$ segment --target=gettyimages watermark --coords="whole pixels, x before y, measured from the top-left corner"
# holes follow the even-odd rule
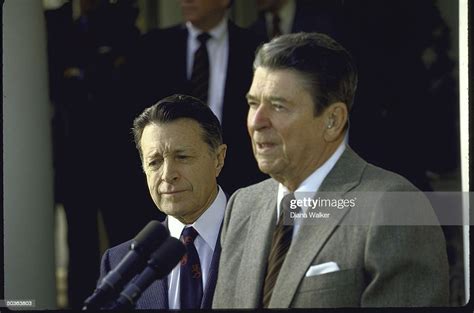
[[[464,192],[351,192],[343,194],[339,193],[325,192],[312,193],[308,192],[294,194],[295,198],[289,201],[289,207],[284,212],[284,224],[288,225],[295,224],[303,224],[316,225],[330,223],[336,223],[342,225],[389,225],[398,226],[421,225],[470,225],[471,208],[474,201],[474,193]]]
[[[31,309],[35,308],[35,300],[23,299],[12,299],[8,300],[0,300],[0,308],[5,307],[11,309],[17,309],[19,310],[24,309]]]

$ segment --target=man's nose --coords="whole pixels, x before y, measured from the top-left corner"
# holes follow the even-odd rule
[[[249,111],[248,120],[248,125],[249,129],[254,130],[260,130],[266,128],[268,128],[271,124],[271,122],[267,106],[260,104],[256,109],[252,110]]]
[[[169,159],[165,159],[163,163],[162,170],[162,180],[166,182],[170,183],[177,180],[179,177],[179,172],[177,169],[176,165],[173,161]]]

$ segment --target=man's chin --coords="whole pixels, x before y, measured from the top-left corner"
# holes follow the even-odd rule
[[[260,171],[265,174],[270,175],[275,172],[275,165],[273,162],[263,161],[258,161],[258,166]]]
[[[186,211],[184,208],[180,207],[171,207],[168,205],[166,206],[163,207],[165,208],[160,208],[160,212],[161,211],[165,214],[171,216],[175,216],[173,217],[184,215],[182,214]]]

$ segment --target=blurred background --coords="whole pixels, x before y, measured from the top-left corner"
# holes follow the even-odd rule
[[[3,87],[4,255],[4,299],[32,299],[37,308],[80,308],[85,298],[92,293],[99,274],[100,257],[107,248],[132,238],[150,219],[164,219],[149,198],[144,177],[130,131],[134,117],[150,104],[142,99],[142,87],[151,85],[157,96],[171,73],[157,71],[155,75],[140,75],[145,67],[143,44],[149,32],[183,23],[180,3],[193,0],[5,0],[3,6]],[[452,0],[236,0],[230,5],[228,16],[238,26],[250,30],[261,43],[271,39],[279,12],[291,18],[278,32],[316,31],[328,33],[340,42],[352,53],[359,68],[359,85],[350,119],[349,145],[369,162],[402,174],[423,191],[462,191],[459,95],[459,2]],[[451,305],[465,304],[465,270],[462,226],[444,226],[450,265]],[[232,136],[248,136],[237,132]]]

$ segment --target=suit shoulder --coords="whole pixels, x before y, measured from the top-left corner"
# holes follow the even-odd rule
[[[229,35],[232,41],[238,42],[242,46],[251,48],[252,52],[256,52],[254,50],[264,42],[264,38],[259,36],[253,31],[247,28],[243,28],[238,26],[229,20]]]
[[[167,28],[159,29],[153,29],[149,31],[141,36],[141,41],[142,45],[149,46],[167,46],[175,41],[180,38],[179,34],[186,34],[186,29],[181,25],[176,25]]]
[[[109,255],[110,264],[112,268],[121,260],[130,249],[130,245],[132,241],[133,240],[130,240],[110,248],[107,251]]]
[[[177,24],[179,25],[176,25],[164,28],[155,28],[150,30],[143,35],[141,36],[144,38],[153,38],[171,36],[176,34],[177,33],[184,32],[185,28],[181,24]]]
[[[361,184],[369,190],[376,191],[417,191],[418,189],[410,182],[404,177],[396,173],[379,167],[372,164],[368,163],[365,169],[361,180]]]
[[[268,179],[253,185],[239,189],[232,195],[229,201],[228,209],[233,211],[233,214],[243,214],[245,215],[248,210],[252,210],[257,207],[263,202],[270,197],[276,196],[276,192],[278,188],[278,184],[274,179]]]
[[[264,195],[268,193],[270,193],[278,187],[278,182],[271,178],[269,178],[258,183],[239,189],[241,196],[247,197],[248,196],[253,196]]]

